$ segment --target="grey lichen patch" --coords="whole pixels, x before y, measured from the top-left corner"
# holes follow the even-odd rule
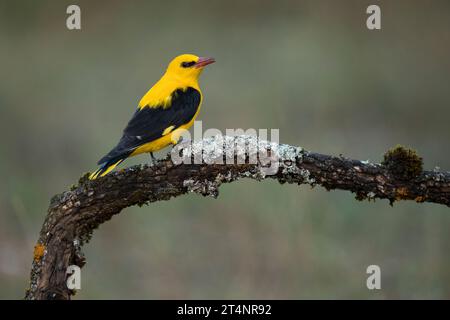
[[[223,163],[223,137],[219,135],[209,137],[202,140],[194,142],[192,146],[192,151],[195,159],[199,159],[199,156],[202,155],[203,162],[207,164],[219,164]]]
[[[273,158],[279,159],[274,156],[278,147],[278,143],[260,139],[256,136],[248,135],[242,135],[240,136],[224,136],[224,142],[225,154],[227,163],[233,163],[242,164],[246,163],[261,166],[269,165]],[[260,177],[264,178],[265,174],[264,172],[260,172]]]
[[[403,180],[409,180],[414,178],[420,175],[423,171],[423,162],[422,158],[418,155],[416,151],[402,146],[398,144],[397,146],[389,150],[385,153],[384,158],[382,165],[386,167],[390,173],[391,173],[397,178]]]
[[[371,201],[375,201],[376,195],[374,192],[370,191],[371,192],[361,191],[357,191],[356,194],[355,199],[359,201],[361,201],[366,200],[370,202]]]
[[[239,173],[239,177],[248,177],[258,180],[262,180],[269,176],[273,176],[280,172],[284,175],[289,182],[299,182],[292,177],[300,175],[302,184],[304,182],[314,185],[315,180],[310,177],[310,173],[304,169],[300,170],[298,164],[302,162],[304,150],[300,147],[295,147],[287,145],[279,145],[278,143],[261,139],[255,135],[224,136],[220,135],[207,137],[202,140],[189,142],[183,142],[175,153],[178,157],[180,150],[183,163],[206,164],[230,164],[237,165],[246,164],[255,165],[247,171]],[[197,191],[202,189],[197,186],[198,182],[193,187],[188,180],[187,184],[193,190]],[[177,158],[178,165],[180,158]]]
[[[85,265],[86,261],[85,256],[81,249],[82,245],[83,247],[84,242],[77,238],[76,237],[73,241],[74,253],[74,258],[73,256],[74,262],[75,264],[81,267]]]
[[[372,192],[367,193],[367,196],[368,200],[374,200],[376,195],[375,193],[371,191]]]
[[[303,149],[300,147],[295,147],[287,145],[279,145],[276,151],[280,161],[281,172],[284,174],[295,174],[300,173],[300,169],[298,168],[297,164],[302,162],[303,153]]]
[[[312,186],[315,186],[316,182],[316,180],[314,178],[310,177],[310,171],[302,168],[299,172],[300,176],[302,177],[303,181],[304,182]]]
[[[209,180],[200,181],[192,179],[188,179],[188,180],[183,181],[183,187],[187,188],[187,192],[192,192],[200,194],[204,196],[212,196],[213,198],[217,198],[219,193],[218,188],[220,186],[220,182],[214,181],[207,181]]]
[[[229,149],[230,145],[234,150],[234,154],[236,158],[237,163],[243,163],[247,162],[251,164],[257,164],[258,152],[259,151],[258,147],[260,143],[263,143],[263,141],[260,141],[257,136],[245,135],[240,136],[232,137],[227,137],[226,144]],[[226,152],[229,154],[229,151]]]
[[[445,177],[446,177],[444,173],[440,171],[440,167],[436,166],[433,170],[433,172],[434,174],[432,179],[436,182],[438,182],[445,181]]]
[[[295,147],[283,144],[279,146],[277,151],[280,161],[280,165],[281,173],[287,178],[279,181],[283,183],[285,182],[292,183],[306,183],[312,186],[316,185],[316,180],[312,178],[309,170],[303,168],[299,168],[298,164],[299,164],[303,161],[304,149],[300,147]]]
[[[194,141],[190,144],[183,145],[183,152],[195,160],[203,159],[202,163],[213,164],[223,163],[224,159],[227,164],[241,164],[245,163],[254,164],[263,164],[264,160],[282,159],[292,163],[301,159],[303,149],[298,147],[294,147],[286,145],[280,145],[274,142],[260,139],[256,136],[251,135],[229,136],[224,136],[218,135],[205,138],[199,141]]]
[[[238,178],[234,175],[233,175],[231,170],[224,174],[219,173],[216,177],[215,181],[219,184],[220,184],[223,182],[231,182],[237,179]]]
[[[279,157],[285,161],[288,160],[301,162],[303,155],[304,149],[301,147],[297,147],[284,144],[282,144],[278,146],[278,153]]]
[[[362,190],[360,190],[356,192],[356,194],[355,199],[359,201],[368,200],[369,202],[371,201],[375,201],[376,197],[376,193],[372,191],[367,192]]]

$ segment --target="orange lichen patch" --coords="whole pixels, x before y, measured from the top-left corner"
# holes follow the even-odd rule
[[[407,199],[408,191],[409,190],[405,187],[401,187],[397,189],[396,190],[396,200],[398,200]]]
[[[417,196],[415,199],[416,202],[421,203],[425,201],[426,197],[424,196]]]
[[[37,243],[34,248],[34,261],[40,261],[44,255],[45,250],[45,246],[39,243]]]

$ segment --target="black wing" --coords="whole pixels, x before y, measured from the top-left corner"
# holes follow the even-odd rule
[[[116,147],[109,152],[109,153],[97,162],[99,164],[116,161],[127,157],[138,147],[144,144],[160,138],[165,130],[170,126],[174,126],[173,130],[191,121],[198,109],[201,98],[200,92],[189,86],[186,90],[178,89],[172,93],[172,98],[170,107],[145,107],[137,110],[123,132],[123,135]]]

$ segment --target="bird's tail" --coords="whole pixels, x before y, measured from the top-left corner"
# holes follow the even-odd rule
[[[123,159],[121,159],[115,162],[111,161],[105,162],[94,172],[89,176],[89,178],[90,180],[94,180],[99,177],[103,177],[104,176],[110,172],[118,165],[125,160]]]

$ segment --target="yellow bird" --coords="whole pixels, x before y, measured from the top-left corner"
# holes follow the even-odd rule
[[[150,153],[153,160],[153,153],[171,144],[176,144],[184,130],[191,127],[200,110],[202,95],[198,82],[199,77],[204,67],[216,61],[212,58],[205,58],[190,54],[182,54],[171,61],[165,73],[161,78],[141,99],[137,109],[126,127],[118,144],[106,155],[98,161],[100,168],[90,175],[91,180],[106,175],[127,158],[143,153]]]

